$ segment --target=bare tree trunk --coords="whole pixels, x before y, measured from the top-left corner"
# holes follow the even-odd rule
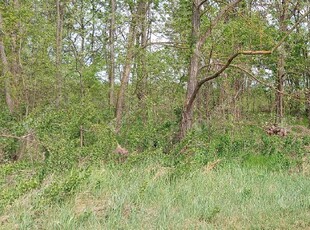
[[[188,130],[192,127],[193,113],[193,106],[189,104],[193,93],[195,88],[196,88],[199,68],[199,52],[200,48],[197,42],[199,38],[200,28],[200,13],[199,0],[195,0],[192,4],[192,26],[191,39],[192,45],[191,43],[192,54],[190,59],[189,76],[187,86],[186,97],[183,109],[182,116],[179,138],[182,139],[186,134]]]
[[[275,123],[277,124],[282,122],[283,114],[283,86],[285,71],[284,67],[285,61],[283,51],[284,50],[280,48],[278,60],[278,71],[277,82],[276,101],[276,118]]]
[[[136,67],[137,73],[136,94],[138,99],[140,102],[140,110],[143,121],[145,122],[147,117],[146,103],[145,99],[147,94],[147,80],[148,76],[146,64],[146,48],[148,40],[149,23],[148,22],[148,14],[151,1],[140,1],[138,8],[138,15],[137,29],[140,31],[137,34],[136,42],[139,53],[136,57],[137,69]]]
[[[196,104],[197,112],[197,117],[198,117],[197,119],[199,124],[201,124],[203,120],[203,102],[202,104],[203,100],[203,93],[201,89],[201,92],[197,94]]]
[[[239,120],[241,116],[241,109],[239,105],[238,106],[239,97],[240,99],[240,94],[242,94],[243,88],[242,82],[243,80],[242,78],[241,80],[239,76],[236,80],[235,78],[234,87],[233,104],[233,110],[234,118],[237,120]]]
[[[284,42],[280,48],[279,46],[278,66],[277,65],[278,70],[277,77],[277,82],[276,103],[276,116],[275,123],[277,124],[282,122],[283,116],[283,99],[284,81],[284,77],[286,73],[285,70],[285,44]],[[282,0],[282,3],[279,10],[280,12],[279,22],[280,26],[280,31],[283,33],[287,32],[287,24],[286,20],[288,19],[288,14],[287,16],[288,11],[287,6],[288,8],[288,4],[286,0]]]
[[[309,73],[305,73],[304,75],[305,91],[304,90],[305,98],[305,115],[307,116],[308,122],[308,126],[310,129],[310,75]],[[310,28],[310,25],[309,26]]]
[[[229,87],[230,87],[228,80],[228,76],[227,73],[223,73],[222,76],[223,82],[221,83],[219,99],[219,110],[221,115],[223,119],[225,119],[227,115],[227,111],[231,110],[230,105],[227,104],[228,99],[226,98],[230,95],[229,91]]]
[[[59,106],[61,102],[62,94],[62,83],[63,85],[62,78],[61,68],[62,56],[62,43],[63,23],[63,7],[60,1],[61,0],[56,0],[56,9],[57,13],[56,22],[56,71],[55,75],[56,81],[56,91],[57,95],[56,100],[56,106]]]
[[[11,90],[11,80],[12,74],[10,71],[9,65],[7,59],[7,57],[5,51],[5,47],[3,41],[3,34],[0,34],[0,52],[3,69],[2,70],[2,74],[4,77],[5,84],[4,87],[5,93],[5,97],[6,103],[11,114],[14,112],[15,108],[14,101],[12,97]],[[2,16],[0,12],[0,31],[2,31],[3,27]]]
[[[125,93],[129,80],[129,78],[131,70],[131,66],[133,61],[134,53],[134,43],[136,35],[136,24],[135,15],[133,15],[129,30],[127,45],[127,51],[125,63],[122,75],[121,82],[120,90],[118,94],[118,97],[116,109],[116,128],[115,130],[117,134],[120,131],[122,119],[123,109],[124,105]]]
[[[114,107],[114,91],[115,71],[115,53],[114,49],[115,35],[115,26],[116,28],[115,21],[116,4],[115,0],[110,0],[111,14],[110,24],[109,33],[109,39],[110,57],[109,76],[109,82],[110,86],[109,93],[109,103],[111,107]]]
[[[84,13],[83,11],[85,10],[84,4],[84,0],[81,1],[80,14],[80,25],[81,29],[80,33],[81,39],[81,51],[79,57],[79,67],[77,67],[77,70],[79,74],[80,88],[80,95],[81,101],[83,104],[84,93],[85,95],[84,84],[84,70],[85,64],[84,60],[85,56],[85,51],[86,29],[86,25]]]

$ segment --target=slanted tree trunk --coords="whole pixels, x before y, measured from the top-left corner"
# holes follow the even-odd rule
[[[186,134],[188,130],[192,127],[193,119],[193,103],[200,88],[204,83],[210,80],[219,76],[224,70],[219,70],[216,75],[206,78],[198,83],[198,77],[200,65],[200,60],[199,56],[200,52],[208,37],[210,37],[212,33],[213,28],[227,15],[229,9],[230,9],[237,5],[241,0],[235,0],[220,10],[219,14],[217,16],[211,24],[209,29],[205,32],[201,34],[200,29],[201,8],[202,4],[207,1],[201,0],[192,0],[192,24],[191,41],[191,45],[192,53],[190,59],[189,74],[187,85],[187,91],[182,113],[182,118],[180,126],[179,135],[179,139],[182,139]],[[236,54],[229,63],[235,58],[239,54]],[[225,69],[228,67],[227,65]]]
[[[117,133],[120,131],[124,106],[125,92],[127,88],[128,83],[131,70],[131,66],[133,61],[134,53],[134,43],[136,35],[136,21],[134,13],[133,13],[128,35],[127,46],[127,51],[124,68],[122,73],[120,90],[119,90],[117,103],[116,108],[116,127],[115,132]]]
[[[117,134],[120,130],[121,126],[124,103],[126,89],[128,84],[132,65],[135,52],[135,40],[137,36],[138,30],[137,25],[140,19],[145,17],[145,13],[147,12],[146,8],[147,4],[145,0],[140,0],[138,3],[136,10],[133,10],[132,15],[129,31],[127,43],[127,52],[126,56],[125,63],[122,75],[121,82],[120,90],[118,94],[118,97],[116,109],[116,128],[115,130]]]

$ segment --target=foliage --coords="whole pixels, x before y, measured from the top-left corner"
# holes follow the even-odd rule
[[[280,4],[251,1],[244,1],[226,12],[216,22],[219,12],[228,5],[222,1],[201,1],[198,36],[211,33],[198,51],[199,66],[196,81],[212,75],[219,70],[232,54],[242,50],[269,50],[285,37],[280,47],[285,50],[283,67],[285,71],[284,90],[284,116],[280,126],[288,130],[287,136],[267,135],[265,127],[274,122],[280,51],[276,50],[269,56],[238,56],[219,77],[203,85],[195,98],[191,131],[181,140],[178,135],[186,102],[185,95],[188,86],[190,61],[198,38],[192,37],[193,1],[131,1],[123,0],[117,1],[116,22],[115,28],[110,28],[111,6],[109,1],[88,0],[62,1],[58,12],[53,1],[9,1],[0,1],[0,109],[0,225],[7,229],[93,229],[108,228],[152,229],[171,228],[255,228],[307,228],[309,224],[309,160],[310,132],[306,127],[310,121],[308,97],[309,81],[309,29],[306,16],[299,22],[304,15],[308,6],[305,1],[291,2],[288,6],[288,19],[284,22],[294,29],[286,34],[280,30]],[[125,87],[123,113],[120,132],[115,131],[115,107],[118,94],[124,83],[120,78],[125,70],[126,63],[131,63],[128,83]],[[112,61],[115,69],[114,89],[109,76]],[[129,154],[118,154],[116,149],[120,144]],[[131,35],[135,35],[132,49],[126,45]],[[127,27],[136,16],[133,33]],[[116,60],[110,60],[113,43]],[[110,32],[115,31],[114,42]],[[10,98],[13,105],[10,112]],[[114,96],[109,98],[111,90]]]

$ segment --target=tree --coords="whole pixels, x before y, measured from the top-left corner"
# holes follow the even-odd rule
[[[115,32],[116,24],[115,20],[116,8],[116,1],[114,0],[110,0],[110,8],[111,10],[110,15],[111,19],[110,17],[109,39],[109,46],[110,50],[109,55],[109,82],[110,86],[109,95],[109,100],[110,106],[114,107],[114,91],[115,71],[115,43]]]
[[[191,23],[192,21],[191,43],[190,48],[191,46],[192,51],[190,59],[190,63],[188,77],[186,97],[184,104],[182,115],[182,120],[180,125],[180,129],[179,138],[182,139],[185,135],[187,131],[191,128],[193,120],[193,103],[201,86],[206,82],[218,77],[230,64],[238,55],[243,52],[238,52],[232,55],[228,60],[225,65],[214,74],[205,78],[198,82],[198,77],[201,66],[200,63],[200,55],[204,45],[206,41],[212,34],[213,29],[220,23],[233,7],[234,7],[242,0],[237,0],[233,1],[226,6],[222,7],[217,15],[206,30],[202,32],[201,25],[201,20],[203,12],[202,7],[207,1],[196,0],[192,2],[192,16]]]
[[[56,83],[56,88],[57,95],[56,100],[56,104],[58,107],[61,101],[63,84],[61,69],[62,55],[62,50],[63,30],[63,21],[64,9],[61,0],[56,0],[56,16],[57,14],[56,21],[56,67],[56,71],[55,76],[57,84]]]
[[[4,87],[5,93],[5,98],[7,106],[11,114],[14,112],[15,107],[11,92],[11,83],[10,85],[12,74],[10,71],[9,65],[8,63],[3,40],[3,34],[4,36],[3,28],[3,24],[1,12],[0,13],[0,52],[2,64],[2,75],[4,78],[5,83]]]
[[[216,15],[207,28],[202,28],[201,24],[201,20],[203,20],[203,15],[206,11],[201,10],[204,6],[208,7],[212,7],[213,4],[207,5],[206,1],[196,0],[192,2],[192,29],[190,41],[191,41],[191,50],[186,96],[183,108],[182,119],[180,126],[179,137],[181,140],[192,126],[193,118],[194,101],[202,85],[209,81],[218,77],[231,65],[232,61],[240,55],[260,55],[271,54],[280,47],[282,46],[285,40],[294,29],[298,26],[300,22],[305,16],[297,22],[294,25],[289,31],[283,27],[283,35],[279,42],[272,48],[265,50],[251,50],[253,49],[246,50],[242,50],[242,45],[235,47],[233,53],[224,63],[218,60],[213,62],[217,62],[220,67],[213,74],[207,73],[207,76],[199,80],[198,77],[203,68],[210,66],[210,61],[212,61],[212,48],[210,52],[209,64],[205,65],[202,65],[202,51],[208,39],[212,38],[214,32],[219,24],[227,19],[229,14],[242,0],[235,0],[226,5],[221,7]],[[280,55],[278,63],[281,70],[279,75],[283,77],[283,69],[284,63],[283,56]],[[278,85],[277,93],[282,96],[282,90],[281,86],[283,85],[282,80]],[[279,108],[282,106],[281,102],[283,99],[279,98]],[[216,10],[220,4],[220,3],[214,5]],[[284,113],[280,109],[279,112]],[[251,43],[249,47],[251,48]]]
[[[135,48],[135,39],[137,38],[138,30],[138,24],[141,19],[143,21],[147,12],[148,7],[149,3],[148,4],[145,0],[141,0],[137,2],[137,6],[130,5],[131,11],[131,18],[128,35],[126,49],[126,54],[125,63],[123,69],[121,80],[120,90],[119,90],[117,103],[116,110],[116,133],[120,132],[124,104],[125,94],[126,90],[129,80],[131,69],[136,51]],[[143,25],[143,23],[139,25]]]

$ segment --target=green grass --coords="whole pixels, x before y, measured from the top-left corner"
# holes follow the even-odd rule
[[[80,172],[76,171],[65,177],[57,176],[46,177],[41,187],[33,190],[17,199],[11,205],[6,207],[0,218],[0,229],[124,229],[310,229],[310,178],[300,173],[289,173],[285,171],[272,171],[265,168],[257,168],[239,164],[221,163],[211,170],[204,166],[180,164],[176,166],[168,166],[159,161],[150,161],[137,164],[130,163],[120,164],[105,164],[100,167],[94,167]],[[52,199],[58,192],[63,195],[69,193],[62,200]],[[62,186],[67,186],[70,191],[66,191]],[[56,184],[56,189],[50,189]],[[53,194],[47,192],[56,190]],[[78,181],[75,185],[74,181]]]

